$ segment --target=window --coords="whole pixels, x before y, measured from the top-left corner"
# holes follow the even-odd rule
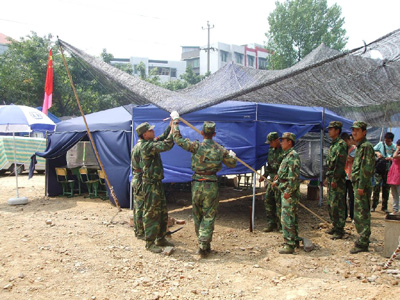
[[[267,59],[263,58],[259,58],[258,61],[258,68],[261,69],[266,70],[267,68]]]
[[[199,68],[200,64],[200,59],[198,58],[195,59],[187,60],[187,66],[189,66],[193,69],[195,68]]]
[[[243,64],[243,61],[244,55],[240,53],[235,52],[235,62],[238,64]]]
[[[223,62],[227,62],[228,60],[228,52],[220,50],[221,56],[221,61]]]
[[[254,56],[247,55],[247,66],[254,67]]]
[[[171,77],[176,78],[177,76],[177,69],[175,68],[171,68]]]

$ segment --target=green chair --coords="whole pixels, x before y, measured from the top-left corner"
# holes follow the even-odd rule
[[[91,199],[92,198],[98,197],[98,183],[99,183],[97,179],[90,179],[89,172],[88,174],[88,169],[84,166],[79,169],[79,173],[80,179],[82,182],[86,184],[88,191],[88,195]]]
[[[105,200],[109,199],[109,195],[108,190],[106,185],[105,174],[104,170],[97,170],[100,185],[104,187],[105,193],[105,197],[99,197],[103,200]]]
[[[67,169],[65,168],[55,168],[56,173],[57,181],[62,184],[63,193],[62,196],[64,196],[73,197],[75,181],[73,179],[69,179],[68,176]]]

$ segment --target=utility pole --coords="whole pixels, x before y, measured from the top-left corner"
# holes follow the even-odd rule
[[[207,21],[207,28],[202,27],[203,30],[207,29],[208,31],[208,45],[205,49],[207,52],[207,74],[211,73],[210,72],[210,52],[211,48],[213,51],[214,49],[210,47],[210,29],[213,29],[214,27],[214,25],[210,26],[209,21]]]

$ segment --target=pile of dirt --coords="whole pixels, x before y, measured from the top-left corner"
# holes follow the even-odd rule
[[[0,299],[269,299],[395,299],[399,293],[400,263],[396,259],[389,270],[383,270],[383,265],[388,259],[383,257],[384,243],[384,213],[378,210],[372,214],[372,231],[370,253],[349,254],[357,235],[354,225],[349,220],[346,224],[346,234],[344,240],[330,240],[321,221],[303,208],[299,209],[300,235],[309,239],[316,245],[315,251],[307,252],[297,248],[294,255],[281,255],[277,252],[284,240],[279,232],[265,233],[260,230],[266,225],[262,197],[262,189],[257,189],[255,209],[255,231],[249,232],[249,209],[252,203],[251,190],[238,191],[230,187],[221,187],[219,211],[212,244],[213,251],[207,259],[200,259],[195,253],[197,246],[190,206],[181,206],[190,202],[190,191],[170,191],[168,207],[170,216],[186,222],[182,225],[174,225],[171,230],[184,226],[170,238],[176,245],[170,256],[151,253],[145,250],[144,241],[135,239],[129,220],[132,213],[128,208],[120,212],[107,201],[82,197],[64,198],[44,198],[44,176],[35,176],[30,180],[24,175],[19,178],[20,194],[29,198],[28,204],[23,206],[11,206],[7,204],[8,198],[15,197],[15,178],[8,176],[0,177],[0,225],[2,229],[0,248]],[[319,208],[318,201],[306,200],[306,186],[302,185],[302,203],[324,219],[329,220],[326,204]]]

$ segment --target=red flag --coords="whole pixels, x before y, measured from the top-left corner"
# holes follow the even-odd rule
[[[50,49],[48,62],[48,66],[46,78],[45,87],[45,92],[43,104],[42,108],[42,112],[46,114],[47,115],[48,110],[52,105],[53,82],[53,64],[52,49]]]

